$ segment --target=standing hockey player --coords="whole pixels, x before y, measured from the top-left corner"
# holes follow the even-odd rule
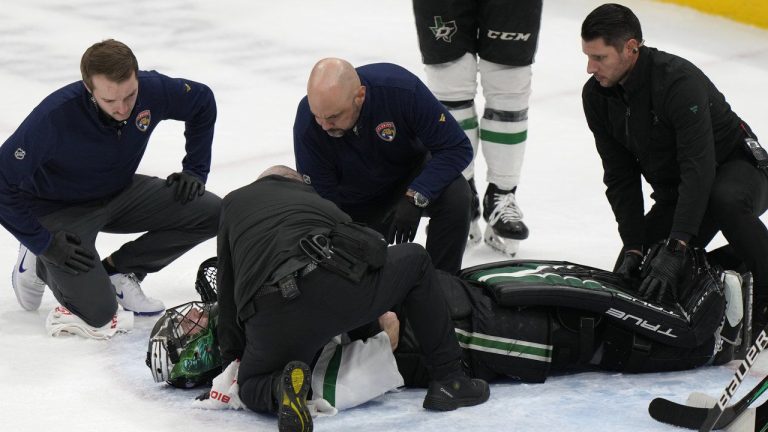
[[[420,49],[429,87],[461,125],[471,142],[476,157],[480,141],[488,168],[486,177],[488,184],[483,200],[483,216],[487,224],[483,239],[489,246],[510,256],[516,256],[520,240],[527,239],[529,232],[516,198],[527,139],[529,98],[531,93],[532,65],[536,51],[542,11],[542,0],[465,0],[446,2],[439,0],[414,0],[413,4]],[[469,237],[470,244],[480,243],[480,203],[474,179],[474,162],[462,172],[472,186],[473,198],[471,210],[472,220]],[[486,104],[482,118],[478,123],[474,101],[477,91],[477,79],[478,71]]]
[[[701,70],[685,59],[645,46],[639,20],[630,9],[618,4],[604,4],[590,13],[583,22],[581,33],[583,52],[588,56],[587,71],[592,75],[584,86],[582,96],[585,115],[603,165],[606,194],[616,218],[623,247],[615,270],[628,277],[637,274],[644,249],[655,242],[666,239],[666,248],[648,264],[649,273],[640,286],[640,294],[656,299],[676,298],[681,272],[686,260],[689,244],[704,248],[720,230],[736,254],[753,274],[755,295],[754,326],[760,330],[768,321],[768,231],[758,217],[768,208],[768,155],[760,146],[748,125],[733,112],[722,94]],[[652,186],[654,203],[649,212],[645,215],[641,182],[641,176]]]
[[[81,59],[82,80],[59,89],[42,101],[0,148],[0,223],[21,242],[18,260],[13,270],[13,287],[20,305],[30,311],[38,309],[46,284],[61,304],[89,326],[100,327],[111,321],[119,303],[124,309],[143,314],[154,314],[165,310],[162,301],[145,296],[138,282],[148,273],[158,271],[191,248],[216,234],[221,199],[203,189],[210,166],[216,107],[213,94],[207,86],[190,80],[169,78],[154,71],[139,71],[137,61],[130,48],[112,39],[95,44],[86,50]],[[185,121],[186,153],[181,170],[163,179],[136,174],[150,136],[159,122],[166,119]],[[146,233],[124,245],[100,262],[95,246],[96,236],[101,231],[115,233]]]
[[[471,194],[469,184],[460,174],[472,158],[471,145],[458,124],[416,76],[397,65],[382,63],[363,66],[356,69],[345,60],[330,58],[319,61],[312,70],[307,87],[307,95],[299,104],[294,127],[294,147],[297,169],[322,197],[331,200],[356,221],[363,222],[382,233],[391,244],[413,241],[422,215],[430,217],[426,248],[437,268],[453,273],[460,269],[469,231]]]

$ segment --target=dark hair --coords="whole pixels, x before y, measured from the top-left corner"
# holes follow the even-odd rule
[[[582,25],[581,32],[581,39],[587,42],[600,38],[604,40],[605,44],[613,47],[620,51],[628,40],[633,39],[637,40],[639,43],[643,41],[641,26],[637,16],[628,8],[622,5],[611,3],[607,3],[600,6],[593,10],[585,19]]]
[[[101,74],[112,82],[121,83],[129,79],[138,72],[138,64],[136,58],[130,48],[126,45],[113,39],[108,39],[93,45],[86,50],[81,59],[80,67],[82,78],[89,89],[93,90],[92,77]]]

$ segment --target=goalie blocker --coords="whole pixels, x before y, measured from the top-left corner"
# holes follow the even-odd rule
[[[473,376],[487,380],[505,377],[536,383],[543,382],[550,373],[597,369],[634,373],[685,370],[711,363],[721,364],[731,360],[744,339],[750,344],[739,323],[733,329],[725,316],[726,304],[722,272],[709,267],[702,251],[695,251],[680,290],[679,304],[654,304],[637,297],[629,284],[611,272],[568,262],[513,260],[471,267],[462,271],[459,278],[441,273],[442,284],[455,325],[456,335],[463,349],[465,363]],[[428,378],[407,323],[401,322],[400,343],[395,355],[406,385],[424,386]],[[746,277],[744,284],[751,289],[751,279]]]

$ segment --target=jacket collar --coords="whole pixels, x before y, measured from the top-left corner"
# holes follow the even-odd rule
[[[619,85],[627,98],[631,98],[645,87],[649,79],[651,49],[645,46],[641,46],[639,49],[639,53],[638,58],[626,81],[622,84]]]

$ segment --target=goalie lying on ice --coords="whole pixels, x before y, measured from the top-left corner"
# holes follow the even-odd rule
[[[463,350],[464,364],[470,374],[484,379],[513,378],[528,382],[543,382],[548,374],[599,369],[631,373],[682,370],[709,364],[720,364],[743,355],[741,347],[749,344],[749,322],[742,320],[744,303],[749,303],[752,278],[711,268],[699,253],[691,261],[678,304],[654,304],[638,298],[631,287],[613,273],[569,262],[516,260],[487,264],[466,269],[457,278],[444,273],[439,275],[458,339]],[[408,322],[403,321],[381,320],[383,331],[362,341],[340,336],[329,342],[321,351],[312,367],[312,390],[317,412],[334,412],[325,403],[342,410],[363,403],[401,385],[424,386],[429,380]],[[202,404],[209,408],[242,408],[232,377],[237,373],[230,370],[227,378],[210,390],[211,399]],[[216,300],[214,259],[202,263],[196,287],[205,301]]]

